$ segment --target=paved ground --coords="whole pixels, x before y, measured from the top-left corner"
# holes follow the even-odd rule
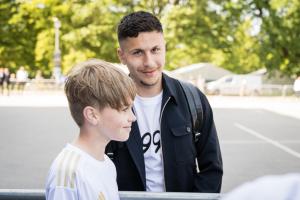
[[[272,98],[234,97],[213,96],[209,98],[213,108],[223,156],[225,173],[222,192],[226,192],[246,181],[268,174],[280,174],[300,171],[300,137],[299,133],[300,127],[300,99],[276,97]],[[57,92],[53,93],[27,93],[23,96],[17,95],[8,97],[0,95],[0,118],[1,126],[0,155],[0,188],[43,188],[44,183],[50,163],[66,142],[71,141],[77,133],[76,127],[69,114],[66,100],[62,93]]]
[[[300,98],[294,97],[235,97],[215,96],[210,96],[209,99],[211,104],[213,108],[231,108],[254,109],[263,109],[278,113],[282,115],[289,116],[300,119]]]
[[[300,137],[299,133],[300,127],[299,119],[290,117],[261,109],[256,109],[220,108],[214,110],[215,120],[217,127],[224,163],[224,177],[222,191],[226,192],[246,181],[252,180],[263,175],[274,174],[282,174],[294,172],[300,172]]]
[[[234,96],[230,97],[222,96],[208,96],[209,100],[213,108],[232,108],[255,109],[264,109],[284,115],[294,117],[300,119],[300,98],[292,97],[238,97]],[[12,106],[47,107],[63,107],[67,106],[67,102],[63,92],[51,92],[53,93],[45,92],[38,92],[40,93],[32,92],[28,92],[23,95],[0,96],[0,106]]]

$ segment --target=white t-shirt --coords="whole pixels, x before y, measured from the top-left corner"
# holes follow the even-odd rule
[[[118,188],[116,181],[116,170],[114,165],[110,159],[104,154],[104,161],[99,161],[80,149],[68,143],[66,146],[56,158],[52,164],[48,174],[46,185],[46,199],[50,200],[54,199],[59,200],[97,200],[119,200]]]
[[[137,95],[134,102],[134,110],[142,139],[145,164],[146,178],[146,190],[154,192],[161,192],[165,191],[164,181],[164,177],[162,155],[162,150],[160,138],[160,124],[159,120],[162,100],[162,91],[159,95],[149,98],[141,97]]]

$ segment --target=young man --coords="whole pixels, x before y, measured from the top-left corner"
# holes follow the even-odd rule
[[[133,125],[129,139],[126,143],[118,143],[112,142],[107,150],[108,155],[112,158],[116,166],[119,190],[127,191],[149,191],[160,192],[164,191],[185,192],[220,192],[223,172],[221,154],[211,107],[203,93],[198,90],[203,109],[203,123],[199,131],[201,134],[197,143],[194,142],[194,135],[192,131],[192,123],[187,100],[178,80],[169,77],[162,72],[165,64],[165,42],[161,23],[156,17],[149,13],[141,11],[127,15],[123,18],[118,26],[118,38],[120,47],[118,53],[121,62],[128,67],[130,74],[136,85],[138,94],[134,102],[134,110],[137,120]]]
[[[110,140],[125,141],[128,139],[132,122],[136,120],[131,110],[136,91],[134,83],[127,75],[108,63],[103,61],[94,59],[81,63],[73,68],[65,84],[65,91],[69,104],[70,111],[73,118],[80,130],[79,135],[72,143],[67,145],[57,157],[51,167],[48,176],[46,186],[46,199],[49,200],[55,199],[60,200],[66,199],[70,200],[87,199],[115,200],[119,199],[117,183],[116,182],[116,170],[114,165],[108,157],[104,154],[105,148]]]

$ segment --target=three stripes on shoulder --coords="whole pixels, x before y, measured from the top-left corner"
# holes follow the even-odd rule
[[[73,151],[67,150],[63,150],[63,151],[59,157],[58,159],[57,172],[57,186],[66,187],[70,187],[68,188],[74,189],[74,187],[76,179],[76,169],[77,169],[80,158],[81,157],[79,153]]]

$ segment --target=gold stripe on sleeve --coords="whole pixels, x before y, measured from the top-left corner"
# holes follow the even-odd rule
[[[98,200],[105,200],[104,194],[101,192],[100,191],[98,198]]]
[[[77,166],[79,162],[80,157],[81,156],[77,154],[74,159],[72,166],[73,166],[70,172],[72,172],[68,175],[70,175],[70,187],[73,188],[74,188],[75,180]]]
[[[63,165],[64,161],[68,156],[70,152],[66,150],[65,149],[62,153],[58,162],[57,175],[57,186],[61,186],[62,184],[61,185],[62,174],[64,170],[63,169]]]
[[[66,159],[65,171],[64,178],[64,187],[67,187],[68,185],[68,181],[70,178],[69,174],[71,173],[70,170],[71,172],[72,164],[72,160],[73,160],[75,156],[75,152],[73,151],[72,151],[70,156]]]

